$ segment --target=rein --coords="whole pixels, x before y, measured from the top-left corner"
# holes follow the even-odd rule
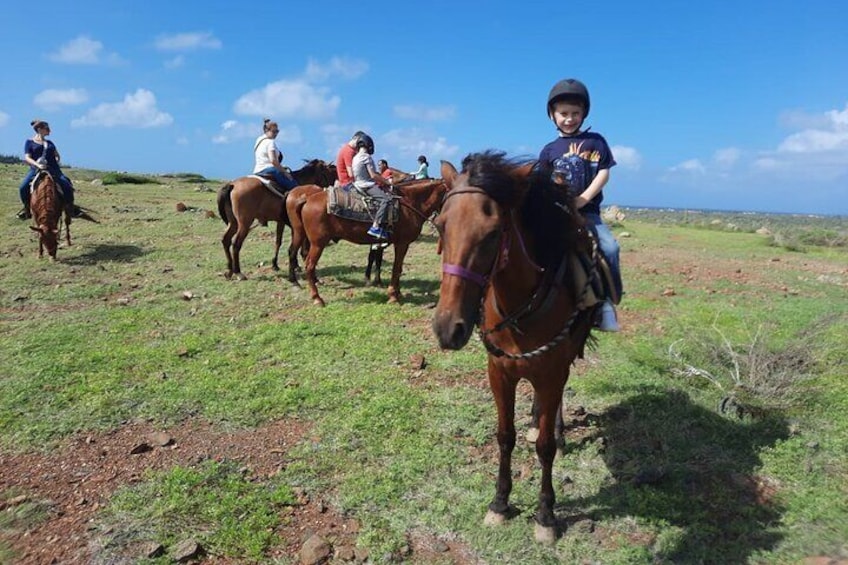
[[[460,265],[443,263],[442,272],[474,283],[483,288],[479,306],[479,336],[487,351],[492,355],[514,360],[524,360],[537,357],[555,348],[569,336],[571,329],[581,310],[575,308],[558,334],[548,342],[528,352],[514,353],[507,352],[493,344],[489,338],[490,335],[507,327],[518,333],[523,333],[518,327],[518,322],[538,309],[537,299],[541,290],[545,288],[544,279],[533,293],[528,302],[514,314],[502,315],[503,319],[492,328],[487,330],[483,329],[485,322],[485,303],[486,291],[496,273],[505,268],[509,260],[508,253],[510,242],[510,223],[506,221],[502,227],[498,254],[489,273],[484,275]],[[517,232],[519,245],[523,254],[537,272],[545,272],[530,257],[520,233]],[[460,194],[477,193],[491,198],[483,189],[464,189],[446,193],[443,204],[449,197]],[[579,303],[591,287],[591,278],[584,285],[575,304]]]

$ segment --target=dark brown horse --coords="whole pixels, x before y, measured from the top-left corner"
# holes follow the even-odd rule
[[[34,189],[30,199],[30,208],[34,225],[29,228],[39,234],[39,257],[43,257],[45,248],[51,260],[56,260],[59,232],[59,224],[64,212],[67,245],[71,246],[71,240],[69,227],[71,222],[71,212],[68,208],[58,192],[56,182],[48,172],[44,171],[38,173],[33,182]]]
[[[534,163],[509,162],[501,153],[470,154],[464,161],[461,174],[454,169],[442,173],[450,189],[436,223],[439,232],[443,274],[432,328],[442,348],[456,350],[466,346],[476,325],[488,353],[488,375],[498,414],[497,439],[499,447],[499,467],[496,491],[484,523],[498,525],[515,513],[508,503],[512,485],[511,456],[516,440],[514,417],[517,382],[523,377],[532,384],[539,429],[536,452],[542,468],[541,486],[536,518],[536,540],[552,544],[557,537],[551,469],[562,432],[559,414],[562,396],[572,362],[583,355],[585,342],[589,338],[596,304],[589,282],[579,282],[570,274],[576,252],[591,252],[591,240],[580,216],[562,188],[550,182],[550,175],[535,172]]]
[[[276,229],[275,249],[272,264],[273,270],[279,270],[278,262],[279,250],[281,246],[284,226],[289,224],[285,204],[285,199],[269,189],[259,180],[249,175],[237,179],[223,186],[218,192],[217,202],[220,216],[228,226],[221,239],[227,260],[227,270],[225,275],[228,279],[234,276],[241,279],[245,278],[240,269],[240,250],[255,220],[264,226],[270,221],[277,222]],[[330,186],[335,180],[335,170],[321,160],[313,159],[292,174],[299,185],[311,185]]]
[[[306,239],[310,245],[305,261],[305,274],[313,303],[321,306],[325,304],[316,287],[316,268],[322,253],[331,240],[344,240],[359,244],[372,244],[376,241],[366,233],[371,223],[342,218],[327,212],[328,197],[326,191],[315,191],[307,196],[305,186],[294,190],[304,189],[299,201],[292,197],[287,203],[288,213],[292,228],[292,239],[289,249],[289,281],[297,283],[295,269],[297,252]],[[410,244],[418,238],[425,222],[440,206],[447,187],[441,179],[427,179],[405,183],[394,188],[399,198],[398,220],[393,227],[388,243],[394,244],[394,259],[391,280],[388,289],[389,303],[400,301],[400,279],[404,260]]]

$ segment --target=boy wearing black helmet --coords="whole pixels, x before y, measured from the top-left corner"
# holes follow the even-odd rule
[[[590,99],[587,87],[579,80],[569,78],[557,82],[550,91],[547,103],[548,117],[553,121],[559,132],[558,138],[546,145],[540,152],[539,163],[544,168],[550,169],[552,177],[556,182],[567,186],[576,206],[597,235],[600,249],[610,267],[618,297],[622,290],[619,261],[619,245],[611,231],[602,221],[600,207],[603,197],[602,190],[609,180],[610,168],[616,164],[609,146],[603,136],[582,127],[590,109]],[[613,303],[607,299],[602,306],[601,315],[598,326],[601,331],[620,331]]]

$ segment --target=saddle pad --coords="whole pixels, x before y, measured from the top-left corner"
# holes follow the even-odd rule
[[[281,198],[285,199],[288,191],[282,189],[280,185],[272,179],[253,174],[251,175],[247,175],[248,178],[253,178],[258,180],[270,191]]]
[[[339,217],[352,220],[371,223],[378,207],[375,200],[369,208],[365,203],[361,195],[354,190],[352,184],[338,187],[334,186],[326,188],[327,194],[327,212]],[[390,226],[396,223],[398,219],[398,206],[396,200],[393,200],[389,207],[387,222]]]

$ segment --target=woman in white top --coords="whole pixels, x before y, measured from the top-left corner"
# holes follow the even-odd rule
[[[353,159],[352,164],[354,179],[354,186],[379,202],[379,204],[372,225],[367,234],[378,239],[388,239],[389,235],[387,231],[380,226],[385,223],[388,214],[391,197],[382,187],[391,187],[390,182],[376,172],[372,156],[374,152],[374,142],[370,136],[363,134],[356,142],[357,152]]]
[[[294,179],[281,165],[283,157],[276,144],[275,139],[279,133],[279,128],[276,122],[266,118],[263,125],[263,134],[257,138],[254,146],[255,164],[252,174],[261,175],[270,175],[285,190],[290,190],[298,184]]]
[[[426,156],[422,155],[419,155],[418,158],[419,167],[417,171],[411,174],[413,175],[415,179],[429,179],[428,168],[428,162]]]

